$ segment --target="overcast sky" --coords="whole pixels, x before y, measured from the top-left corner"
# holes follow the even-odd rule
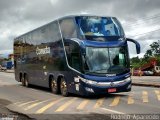
[[[124,28],[126,36],[134,39],[140,42],[142,50],[142,53],[140,54],[141,58],[145,52],[149,47],[149,45],[154,41],[160,40],[160,0],[0,0],[0,54],[7,54],[13,52],[13,39],[18,36],[22,34],[38,27],[47,23],[60,16],[72,14],[76,13],[76,14],[80,13],[99,14],[107,16],[113,16],[118,18],[122,24]],[[134,48],[134,44],[129,44],[130,52],[130,57],[136,56],[135,50]],[[152,32],[154,30],[158,31]],[[149,34],[142,34],[147,33]]]

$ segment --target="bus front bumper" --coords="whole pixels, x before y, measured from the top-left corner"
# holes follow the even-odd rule
[[[86,82],[82,80],[80,83],[80,88],[82,92],[83,95],[89,95],[104,94],[116,93],[121,92],[127,92],[131,91],[131,79],[130,77],[124,80],[112,82],[104,82],[97,84],[99,83],[86,83]]]

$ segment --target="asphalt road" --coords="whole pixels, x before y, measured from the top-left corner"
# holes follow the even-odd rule
[[[54,95],[47,89],[33,86],[29,88],[24,87],[19,83],[15,81],[13,73],[6,73],[0,72],[0,103],[1,99],[9,101],[9,103],[5,105],[6,108],[17,113],[21,113],[30,117],[30,118],[34,118],[40,120],[48,119],[53,120],[63,119],[78,120],[82,119],[85,120],[92,119],[94,118],[103,120],[111,118],[111,114],[148,114],[160,114],[160,88],[145,87],[135,86],[132,87],[132,91],[128,93],[121,93],[113,94],[105,96],[98,96],[87,98],[75,95],[71,95],[70,97],[63,97],[60,95]]]

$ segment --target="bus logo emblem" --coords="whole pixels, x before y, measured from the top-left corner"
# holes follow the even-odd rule
[[[37,47],[36,49],[36,53],[37,55],[46,54],[50,54],[50,47],[45,46],[47,47],[45,48],[43,48],[41,49]]]
[[[106,74],[106,77],[116,76],[116,74]]]
[[[114,86],[114,83],[112,82],[111,81],[110,86]]]

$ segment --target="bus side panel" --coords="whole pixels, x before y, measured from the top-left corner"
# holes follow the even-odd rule
[[[20,83],[20,74],[22,70],[21,63],[22,59],[21,58],[22,54],[22,50],[23,48],[21,44],[23,42],[21,40],[17,38],[17,39],[14,40],[14,62],[15,76],[15,80],[19,81]]]
[[[67,67],[66,72],[63,73],[64,76],[67,83],[68,89],[69,92],[71,93],[80,94],[81,91],[79,91],[77,86],[77,90],[76,88],[76,84],[78,86],[74,79],[78,76],[80,72],[78,71],[82,71],[82,61],[80,53],[80,45],[72,39],[78,38],[77,29],[77,28],[74,17],[68,17],[70,18],[66,18],[59,21],[60,29],[61,29],[62,39],[63,39],[62,41],[64,44],[65,52],[66,52],[65,56],[67,60],[67,64],[66,65]]]
[[[57,21],[51,23],[37,29],[21,36],[15,39],[14,46],[15,62],[14,60],[15,68],[15,77],[17,81],[21,81],[19,79],[20,73],[22,73],[22,75],[27,74],[28,75],[29,83],[32,84],[41,86],[45,87],[49,87],[49,83],[48,79],[50,74],[57,76],[60,74],[64,75],[63,74],[67,67],[64,51],[61,37],[58,24]]]

